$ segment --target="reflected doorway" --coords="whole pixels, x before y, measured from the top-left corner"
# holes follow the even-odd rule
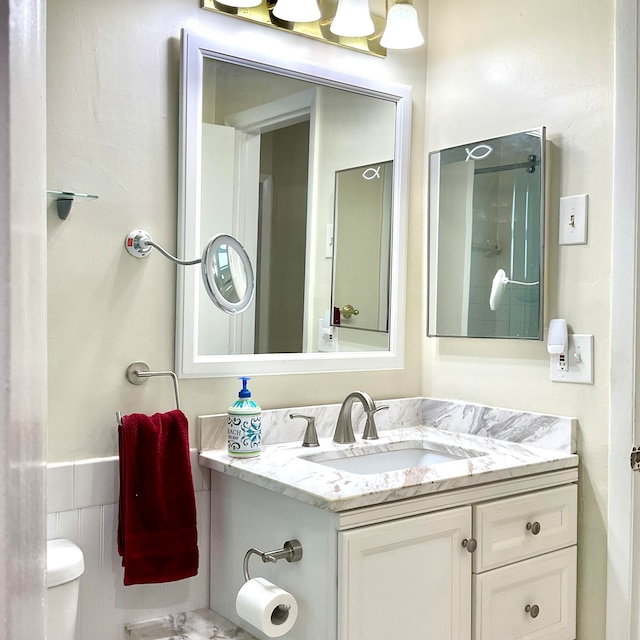
[[[300,302],[305,299],[307,236],[308,163],[303,163],[298,160],[309,156],[310,124],[308,120],[261,134],[260,145],[260,179],[257,260],[257,311],[255,331],[255,353],[299,353],[304,351],[304,309]]]

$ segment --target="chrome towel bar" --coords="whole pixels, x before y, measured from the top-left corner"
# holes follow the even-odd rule
[[[178,382],[175,372],[171,371],[150,371],[149,367],[144,361],[136,361],[129,364],[126,370],[126,378],[130,383],[138,385],[144,384],[150,377],[168,376],[172,378],[176,402],[176,408],[180,410],[180,404]],[[118,411],[116,414],[118,425],[122,425],[122,414]]]

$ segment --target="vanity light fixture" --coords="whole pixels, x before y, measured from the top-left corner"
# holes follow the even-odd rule
[[[305,23],[320,20],[321,16],[321,12],[318,6],[317,0],[278,0],[273,9],[273,15],[278,19],[290,22],[300,22]]]
[[[229,7],[242,8],[249,8],[259,6],[263,0],[217,0],[221,4]]]
[[[419,47],[424,43],[424,39],[420,31],[417,12],[413,4],[412,0],[397,0],[388,11],[387,18],[386,27],[381,39],[381,44],[384,48],[391,49],[407,49]]]
[[[386,16],[384,9],[370,11],[370,0],[200,0],[204,9],[275,28],[350,49],[382,57],[387,56],[387,49],[408,49],[420,46],[425,42],[418,24],[418,16],[412,0],[378,0],[378,4],[386,7]]]
[[[375,33],[375,27],[369,11],[369,5],[368,0],[339,0],[337,10],[330,26],[330,31],[338,36],[357,37],[369,36]]]

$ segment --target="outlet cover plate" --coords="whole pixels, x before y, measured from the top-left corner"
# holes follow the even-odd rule
[[[568,339],[567,371],[559,371],[555,365],[555,356],[550,356],[550,380],[557,382],[564,382],[588,384],[593,384],[593,351],[594,337],[590,334],[569,334]]]

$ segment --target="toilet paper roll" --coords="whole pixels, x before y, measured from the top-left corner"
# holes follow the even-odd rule
[[[236,610],[238,615],[269,637],[279,637],[289,632],[297,620],[298,606],[295,597],[262,577],[247,580],[238,593],[236,599]]]

